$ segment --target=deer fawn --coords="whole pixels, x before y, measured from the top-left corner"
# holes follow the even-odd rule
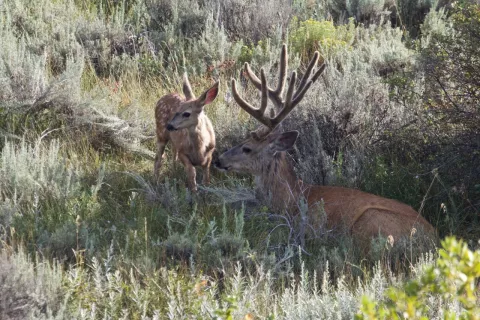
[[[185,73],[183,84],[184,99],[176,93],[163,96],[157,103],[155,111],[157,144],[157,151],[154,169],[154,175],[158,178],[164,151],[167,143],[170,139],[173,145],[175,160],[180,159],[184,166],[187,174],[188,186],[193,193],[197,191],[195,166],[201,166],[204,170],[203,183],[207,185],[210,181],[209,169],[212,161],[212,154],[215,148],[215,134],[210,120],[203,111],[204,106],[212,102],[217,96],[219,89],[219,82],[217,81],[212,87],[206,90],[197,100],[194,95],[186,74]]]
[[[430,234],[434,234],[434,228],[417,212],[409,206],[400,202],[349,188],[310,185],[298,179],[286,150],[292,148],[298,135],[298,131],[281,132],[280,125],[282,121],[302,99],[307,91],[325,69],[325,63],[310,77],[319,57],[316,51],[294,93],[296,81],[296,73],[292,72],[285,99],[283,95],[286,80],[287,64],[287,52],[284,44],[281,54],[278,86],[274,90],[268,87],[263,68],[261,72],[261,80],[254,74],[246,62],[245,67],[246,74],[256,88],[261,91],[260,107],[256,109],[241,97],[237,90],[236,81],[232,78],[232,94],[238,105],[264,125],[251,134],[251,137],[241,144],[232,148],[221,155],[215,164],[218,169],[253,174],[259,191],[265,196],[269,196],[275,210],[293,213],[298,212],[299,201],[304,198],[308,205],[309,218],[315,222],[314,212],[322,205],[326,215],[328,228],[346,228],[356,239],[369,242],[371,238],[380,235],[398,237],[409,235],[414,227],[420,227]],[[277,115],[272,111],[270,116],[264,115],[269,98],[279,111]]]

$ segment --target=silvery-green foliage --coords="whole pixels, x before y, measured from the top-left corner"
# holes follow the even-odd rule
[[[0,200],[0,230],[1,240],[4,241],[6,240],[7,232],[3,232],[10,226],[13,217],[16,213],[18,209],[18,204],[16,200],[16,194],[13,194],[12,198],[4,197],[4,199]]]
[[[81,170],[75,162],[70,161],[61,154],[61,143],[57,140],[53,140],[49,142],[43,142],[40,138],[35,144],[31,144],[24,140],[19,144],[6,141],[4,147],[1,152],[0,167],[0,184],[1,196],[4,198],[10,198],[15,197],[14,201],[35,201],[35,198],[46,193],[58,199],[65,199],[76,195],[80,188],[79,181]]]
[[[204,23],[204,29],[198,38],[189,45],[187,43],[187,50],[188,58],[184,62],[191,64],[190,68],[194,68],[196,73],[201,74],[205,72],[208,66],[217,66],[228,58],[229,58],[229,54],[233,45],[228,39],[223,27],[218,27],[218,21],[216,21],[212,13],[210,13]],[[200,62],[203,62],[203,66]]]
[[[128,42],[127,38],[133,34],[124,32],[122,28],[113,24],[108,25],[103,21],[98,18],[93,18],[90,20],[78,20],[76,29],[74,35],[77,40],[82,46],[87,56],[90,60],[97,74],[103,76],[108,76],[110,72],[110,64],[117,55],[111,55],[112,50],[112,46],[116,46],[117,51],[127,51],[124,47]]]
[[[433,7],[426,16],[420,28],[421,30],[421,35],[420,42],[421,48],[427,48],[433,35],[447,35],[453,32],[452,22],[447,19],[447,15],[444,7],[437,10]]]
[[[214,108],[208,108],[206,111],[208,116],[213,122],[215,126],[215,135],[222,138],[217,140],[217,144],[216,148],[220,153],[238,143],[245,137],[248,131],[248,124],[252,125],[254,121],[246,117],[245,121],[232,121],[232,119],[238,119],[242,114],[242,110],[233,99],[230,87],[230,84],[224,84],[224,94],[223,101],[221,100],[217,102]]]
[[[20,316],[31,316],[36,319],[53,319],[65,317],[67,300],[70,319],[126,319],[140,316],[144,319],[154,319],[162,315],[172,319],[182,319],[186,317],[204,318],[229,313],[235,318],[242,318],[249,314],[258,317],[274,317],[278,319],[351,319],[358,310],[361,296],[367,295],[379,301],[385,299],[385,291],[387,287],[400,284],[403,279],[393,277],[379,264],[369,273],[364,275],[364,280],[358,280],[357,287],[352,289],[342,277],[332,283],[327,262],[323,274],[319,278],[302,267],[298,278],[292,276],[286,289],[274,289],[275,279],[270,271],[258,266],[255,272],[251,273],[239,264],[221,280],[206,276],[181,274],[165,268],[146,272],[138,268],[125,270],[118,268],[112,259],[119,254],[111,249],[106,257],[93,258],[90,264],[73,266],[64,274],[59,266],[43,261],[32,262],[22,251],[13,254],[1,253],[0,274],[9,275],[0,277],[4,284],[0,288],[2,319],[16,319]],[[410,265],[413,277],[421,277],[426,267],[432,264],[435,258],[433,254],[425,254],[417,263]],[[431,317],[441,316],[438,306],[446,304],[442,299],[432,294],[428,302],[431,306]],[[449,305],[454,311],[458,305]]]
[[[46,263],[34,263],[26,258],[22,252],[7,256],[4,252],[0,265],[0,272],[8,272],[9,277],[0,277],[9,285],[0,286],[0,290],[7,290],[10,294],[0,295],[7,303],[26,304],[33,307],[28,310],[36,312],[39,301],[44,301],[49,319],[55,314],[65,313],[60,295],[67,293],[69,319],[111,319],[132,318],[155,319],[162,315],[168,319],[207,318],[229,314],[235,319],[240,319],[249,314],[261,318],[275,317],[275,319],[351,319],[358,310],[361,296],[367,295],[379,301],[385,299],[385,291],[390,285],[398,286],[404,279],[393,277],[380,263],[370,272],[365,269],[363,279],[358,279],[357,284],[354,288],[341,276],[332,282],[327,262],[320,277],[306,270],[303,264],[297,278],[292,273],[287,288],[279,288],[275,286],[276,280],[271,270],[265,269],[262,265],[258,265],[253,272],[244,269],[241,264],[236,264],[234,270],[222,270],[223,275],[221,279],[206,275],[186,274],[163,267],[157,270],[143,270],[142,266],[137,265],[133,268],[118,267],[113,258],[120,254],[111,247],[106,256],[93,257],[90,263],[73,266],[64,275],[57,266]],[[411,265],[412,277],[421,277],[426,267],[434,262],[434,254],[427,254]],[[443,307],[444,301],[432,294],[430,302],[433,317],[437,316],[439,302]],[[29,291],[22,299],[11,300],[10,296]],[[20,292],[12,283],[23,285]],[[59,287],[63,277],[63,287]],[[33,274],[34,264],[37,272]],[[21,282],[28,278],[28,283]]]
[[[219,0],[209,0],[210,8],[216,8],[218,5],[219,17],[219,21],[225,28],[231,39],[243,39],[249,42],[256,43],[261,40],[273,37],[279,28],[285,30],[290,22],[294,8],[299,5],[287,0],[257,0],[253,1],[231,0],[217,1]],[[294,1],[297,2],[305,2],[303,1]]]
[[[338,60],[342,65],[344,60],[349,64],[349,69],[353,71],[365,69],[365,72],[371,72],[372,76],[384,76],[391,72],[399,70],[411,60],[414,56],[414,52],[406,47],[405,43],[402,41],[403,31],[399,28],[392,28],[388,22],[384,23],[383,20],[377,25],[371,25],[367,28],[356,28],[356,44],[352,52],[343,52],[344,56],[340,56]]]
[[[0,318],[5,320],[28,319],[58,319],[69,318],[65,307],[68,297],[62,290],[62,285],[63,277],[62,266],[56,262],[52,263],[37,256],[34,260],[21,249],[14,253],[3,250],[0,254]]]
[[[46,0],[41,0],[35,3],[19,0],[14,0],[5,2],[3,14],[9,22],[6,27],[12,31],[19,41],[26,41],[29,52],[40,56],[44,55],[50,69],[55,74],[63,71],[65,66],[66,60],[71,54],[72,51],[78,50],[80,46],[74,37],[75,23],[63,23],[61,22],[71,21],[73,17],[78,17],[79,13],[73,0],[63,1],[59,2]]]
[[[309,179],[306,181],[324,184],[339,183],[351,185],[357,182],[366,150],[369,146],[379,141],[386,132],[394,132],[414,116],[404,105],[391,99],[389,85],[385,82],[384,77],[404,68],[408,65],[413,53],[405,47],[401,40],[401,31],[384,24],[380,26],[371,25],[368,29],[357,28],[355,44],[352,48],[340,51],[336,56],[327,61],[327,67],[321,79],[312,86],[302,102],[285,122],[286,128],[301,130],[297,144],[298,168],[301,176]],[[339,176],[347,181],[338,181]]]
[[[81,94],[81,77],[85,68],[83,50],[78,50],[66,59],[66,64],[63,72],[58,76],[51,78],[43,84],[41,89],[33,91],[27,96],[17,95],[12,95],[12,106],[6,106],[7,112],[34,116],[46,110],[56,114],[57,119],[62,120],[72,128],[85,128],[95,139],[101,139],[105,142],[154,159],[154,153],[142,147],[140,143],[151,138],[152,126],[151,122],[147,121],[146,115],[141,113],[139,108],[125,108],[122,112],[118,109],[114,99],[106,99],[107,93],[98,88],[87,93]],[[47,78],[48,70],[43,69],[40,73],[43,78]],[[21,88],[17,88],[17,91],[22,91]],[[15,80],[9,80],[11,84]]]
[[[0,25],[0,48],[2,54],[0,56],[0,98],[4,104],[16,101],[30,101],[35,98],[38,94],[44,90],[47,84],[47,77],[45,73],[46,62],[47,56],[45,52],[32,53],[29,49],[29,42],[24,38],[18,40],[11,26],[13,22],[9,16],[3,14],[4,23]],[[0,17],[2,12],[0,10]]]
[[[385,6],[386,5],[385,0],[358,0],[357,9],[356,7],[357,11],[358,18],[363,17],[374,17],[379,16],[383,13]]]
[[[153,0],[148,3],[148,9],[151,29],[143,35],[144,41],[149,43],[150,51],[150,59],[157,61],[162,67],[167,66],[161,75],[167,81],[172,81],[171,76],[181,78],[181,74],[186,71],[191,75],[205,73],[208,67],[216,67],[224,61],[232,58],[231,53],[237,51],[232,48],[233,44],[229,41],[216,12],[215,7],[200,6],[198,1],[186,0],[182,1],[160,0]]]
[[[449,1],[427,0],[401,0],[397,1],[389,0],[327,0],[325,5],[322,7],[327,16],[332,15],[335,21],[344,22],[350,17],[354,17],[358,22],[366,24],[378,24],[381,20],[386,18],[394,23],[396,27],[400,27],[409,31],[411,35],[418,36],[419,27],[423,20],[424,16],[431,8],[435,8],[439,2],[447,2]]]
[[[30,104],[34,102],[39,103],[43,95],[52,92],[52,83],[69,91],[65,96],[79,92],[79,81],[82,69],[79,73],[74,71],[79,60],[83,59],[82,49],[75,39],[72,25],[63,26],[59,21],[68,21],[70,17],[76,14],[75,7],[72,1],[56,2],[43,0],[32,5],[20,0],[15,0],[6,4],[0,15],[5,22],[0,25],[0,53],[0,76],[1,82],[0,97],[11,104]],[[78,80],[73,87],[70,80],[72,76]],[[55,99],[49,96],[45,103],[51,102]],[[53,18],[54,13],[60,13]],[[56,77],[52,79],[52,72]]]
[[[332,284],[329,279],[328,264],[326,270],[322,277],[321,287],[317,288],[317,276],[315,272],[313,276],[308,272],[302,269],[300,281],[296,282],[293,278],[290,288],[289,286],[281,296],[280,305],[282,312],[280,319],[349,319],[353,317],[358,307],[358,299],[355,292],[348,289],[344,279],[340,278],[336,284]]]
[[[382,18],[391,14],[395,2],[391,0],[327,0],[324,7],[327,14],[332,15],[340,21],[345,20],[350,17],[354,17],[358,21],[364,23],[378,23]]]
[[[283,43],[281,36],[281,33],[277,33],[276,36],[264,41],[261,44],[257,44],[253,49],[251,65],[256,66],[256,73],[260,74],[259,69],[264,68],[266,75],[270,74],[270,78],[276,80],[268,84],[271,86],[276,86],[278,78],[278,71],[279,63],[278,63]],[[289,64],[290,70],[295,70],[300,64],[300,57],[292,55],[289,58]]]

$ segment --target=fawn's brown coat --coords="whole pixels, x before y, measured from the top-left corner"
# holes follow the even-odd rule
[[[155,112],[157,145],[157,152],[154,169],[154,174],[158,178],[164,152],[167,144],[171,139],[175,156],[175,160],[179,159],[184,166],[187,176],[188,186],[191,191],[196,192],[197,190],[195,166],[201,166],[204,170],[203,183],[207,185],[210,181],[210,175],[209,171],[212,159],[212,155],[215,148],[215,134],[210,120],[204,112],[204,106],[212,102],[218,94],[219,88],[219,83],[217,82],[196,100],[187,77],[185,74],[183,86],[184,98],[175,93],[163,96],[156,104]]]

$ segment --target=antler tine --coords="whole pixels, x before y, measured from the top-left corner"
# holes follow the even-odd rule
[[[285,86],[286,78],[286,74],[288,66],[288,59],[287,48],[286,44],[283,44],[282,47],[280,59],[279,78],[276,90],[273,93],[279,97],[283,96],[283,91]]]
[[[311,81],[313,84],[324,71],[326,67],[326,63],[322,63],[322,64],[319,68],[315,73],[311,80]]]
[[[271,130],[275,128],[292,110],[303,98],[305,94],[314,82],[315,82],[325,69],[325,63],[316,71],[311,79],[309,79],[319,59],[319,54],[317,50],[309,63],[297,89],[295,87],[297,76],[296,71],[292,72],[289,83],[285,100],[282,97],[285,86],[288,63],[287,47],[284,43],[281,53],[279,72],[279,79],[275,91],[268,87],[264,70],[261,68],[261,79],[258,78],[252,71],[248,63],[244,65],[248,77],[257,89],[261,91],[261,103],[260,108],[256,109],[241,97],[237,91],[235,79],[232,79],[232,91],[235,101],[248,113]],[[281,109],[276,116],[273,108],[270,116],[265,115],[268,99],[271,99],[276,106]]]
[[[246,70],[247,75],[251,81],[258,90],[261,90],[261,82],[259,78],[253,73],[248,62],[245,62],[244,66],[245,72]]]
[[[315,51],[314,55],[309,63],[305,72],[302,78],[299,86],[294,96],[294,100],[303,89],[308,81],[313,69],[317,63],[318,61],[319,56],[319,52],[317,51]]]
[[[262,68],[261,75],[261,83],[262,89],[261,87],[262,94],[261,101],[261,105],[259,109],[254,108],[254,107],[242,98],[239,94],[237,90],[236,84],[236,80],[232,78],[232,94],[235,100],[239,106],[256,119],[267,127],[272,128],[272,119],[265,116],[264,113],[266,109],[268,101],[268,87],[267,89],[265,74]]]
[[[305,94],[309,89],[311,85],[315,82],[325,69],[326,65],[324,62],[321,67],[316,71],[314,75],[307,83],[301,91],[296,90],[298,91],[294,97],[292,104],[294,106],[298,104],[303,98]]]
[[[313,77],[309,80],[311,73],[317,62],[320,54],[316,51],[309,64],[303,77],[300,84],[294,94],[293,93],[296,80],[296,71],[292,72],[291,78],[290,79],[286,97],[281,111],[278,113],[276,117],[271,120],[274,126],[278,125],[293,109],[303,98],[305,94],[311,86],[318,78],[322,74],[326,67],[325,63],[314,73]]]
[[[274,127],[280,123],[291,111],[295,106],[296,104],[292,102],[293,91],[294,91],[297,74],[294,70],[291,75],[287,91],[287,93],[283,107],[279,113],[271,121],[274,125]]]
[[[286,44],[283,44],[282,47],[279,64],[280,64],[279,71],[279,77],[277,86],[275,90],[268,87],[268,93],[269,97],[276,106],[278,108],[282,107],[283,104],[282,97],[284,90],[286,81],[286,77],[288,66],[288,57],[287,48]],[[255,75],[251,69],[249,64],[245,62],[245,70],[249,78],[257,89],[261,91],[261,83],[259,78]]]
[[[268,88],[265,73],[263,67],[261,70],[261,104],[259,110],[259,114],[260,112],[263,116],[264,115],[266,108],[268,104]]]

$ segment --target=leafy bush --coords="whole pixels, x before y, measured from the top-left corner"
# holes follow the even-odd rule
[[[478,125],[480,121],[480,95],[479,91],[480,83],[479,67],[480,69],[480,54],[476,48],[477,40],[480,36],[480,6],[466,3],[453,10],[451,18],[452,26],[450,31],[435,31],[427,46],[422,52],[422,64],[426,77],[426,90],[424,100],[426,105],[436,118],[443,120],[447,124],[462,124],[456,127],[457,131],[478,136],[480,133]]]
[[[480,200],[478,189],[480,158],[477,151],[479,147],[479,132],[478,127],[479,117],[478,80],[477,73],[472,71],[478,69],[478,54],[474,38],[479,34],[478,5],[460,4],[458,8],[450,11],[449,17],[444,9],[437,12],[433,10],[428,14],[422,29],[422,38],[416,42],[419,54],[417,62],[404,74],[390,82],[396,90],[391,93],[393,98],[416,112],[416,116],[399,134],[391,138],[391,143],[386,145],[390,153],[398,159],[392,161],[411,168],[410,172],[423,172],[428,174],[409,174],[419,181],[419,192],[425,196],[417,201],[436,224],[442,235],[452,233],[468,237],[478,233],[477,223]]]
[[[353,19],[350,19],[348,24],[335,27],[333,21],[318,21],[311,19],[304,21],[300,21],[294,18],[291,23],[290,28],[289,41],[291,44],[292,51],[297,54],[301,55],[303,61],[307,63],[315,51],[319,51],[322,56],[327,59],[335,55],[339,51],[345,49],[350,49],[355,35]]]
[[[459,241],[452,237],[442,240],[442,248],[439,252],[439,257],[435,266],[430,266],[424,270],[417,280],[408,281],[398,288],[392,287],[387,290],[385,296],[388,300],[378,302],[367,296],[363,297],[360,313],[356,314],[356,319],[424,319],[433,318],[456,319],[477,319],[480,312],[476,288],[477,282],[480,277],[480,251],[471,251],[463,241]],[[440,307],[430,307],[430,301],[436,301]]]
[[[443,1],[421,0],[401,0],[397,1],[391,0],[354,0],[350,1],[342,0],[330,0],[321,8],[333,17],[335,21],[343,22],[347,17],[353,17],[358,23],[362,23],[366,25],[378,24],[385,20],[390,21],[393,27],[398,27],[408,32],[409,35],[415,38],[419,36],[419,29],[425,17],[429,10],[444,6],[450,2],[447,0]]]

